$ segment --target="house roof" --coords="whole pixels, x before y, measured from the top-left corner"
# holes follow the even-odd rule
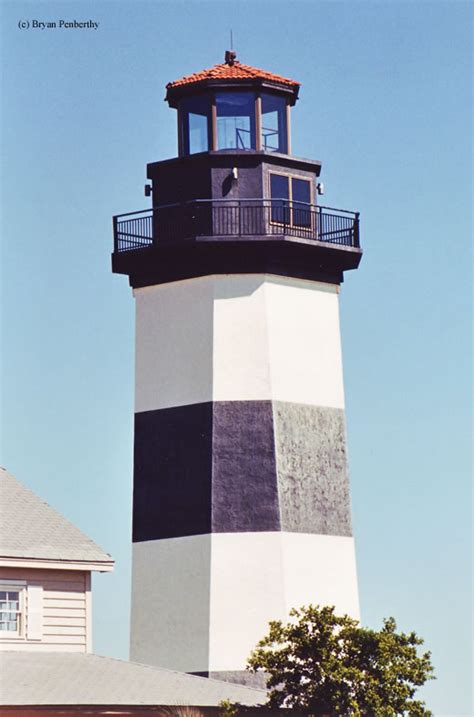
[[[0,673],[2,677],[2,688],[0,692],[0,705],[171,705],[216,706],[225,699],[250,706],[265,703],[267,692],[249,687],[190,675],[165,669],[138,664],[112,658],[80,653],[8,651],[0,653]]]
[[[81,531],[38,496],[15,478],[5,468],[0,468],[0,565],[11,564],[12,560],[29,561],[68,562],[64,567],[88,569],[111,570],[114,563],[113,559]],[[78,565],[70,565],[71,562]]]

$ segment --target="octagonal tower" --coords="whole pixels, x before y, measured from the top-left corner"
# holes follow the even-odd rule
[[[291,156],[290,114],[300,91],[298,82],[237,62],[234,52],[226,52],[226,62],[168,84],[166,100],[177,110],[179,157],[148,164],[152,209],[114,217],[113,271],[128,274],[136,302],[136,363],[131,660],[245,683],[251,676],[244,672],[247,657],[272,619],[286,619],[290,608],[312,603],[335,605],[337,611],[358,617],[358,600],[347,469],[342,366],[337,299],[345,271],[357,268],[361,257],[358,214],[318,205],[320,162]]]

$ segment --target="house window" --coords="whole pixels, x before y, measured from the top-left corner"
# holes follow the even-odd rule
[[[286,175],[271,173],[270,178],[271,216],[271,221],[275,223],[283,224],[308,230],[312,228],[313,213],[311,203],[311,181]]]
[[[9,634],[4,636],[10,636],[19,635],[21,630],[21,591],[17,590],[0,590],[0,632]]]

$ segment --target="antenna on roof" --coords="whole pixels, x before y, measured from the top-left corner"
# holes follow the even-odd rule
[[[230,49],[233,50],[233,33],[231,28],[230,31]]]

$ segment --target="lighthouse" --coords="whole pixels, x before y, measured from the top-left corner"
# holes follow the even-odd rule
[[[322,207],[321,162],[294,157],[291,152],[291,116],[301,87],[296,81],[239,62],[234,51],[227,51],[224,62],[169,83],[165,100],[177,111],[178,157],[148,164],[146,194],[152,198],[152,208],[114,217],[113,272],[128,275],[136,305],[136,370],[134,438],[131,660],[236,682],[250,681],[245,662],[272,619],[286,619],[291,608],[309,604],[334,605],[337,612],[359,617],[357,578],[351,522],[338,299],[344,272],[358,268],[361,257],[358,213]]]

